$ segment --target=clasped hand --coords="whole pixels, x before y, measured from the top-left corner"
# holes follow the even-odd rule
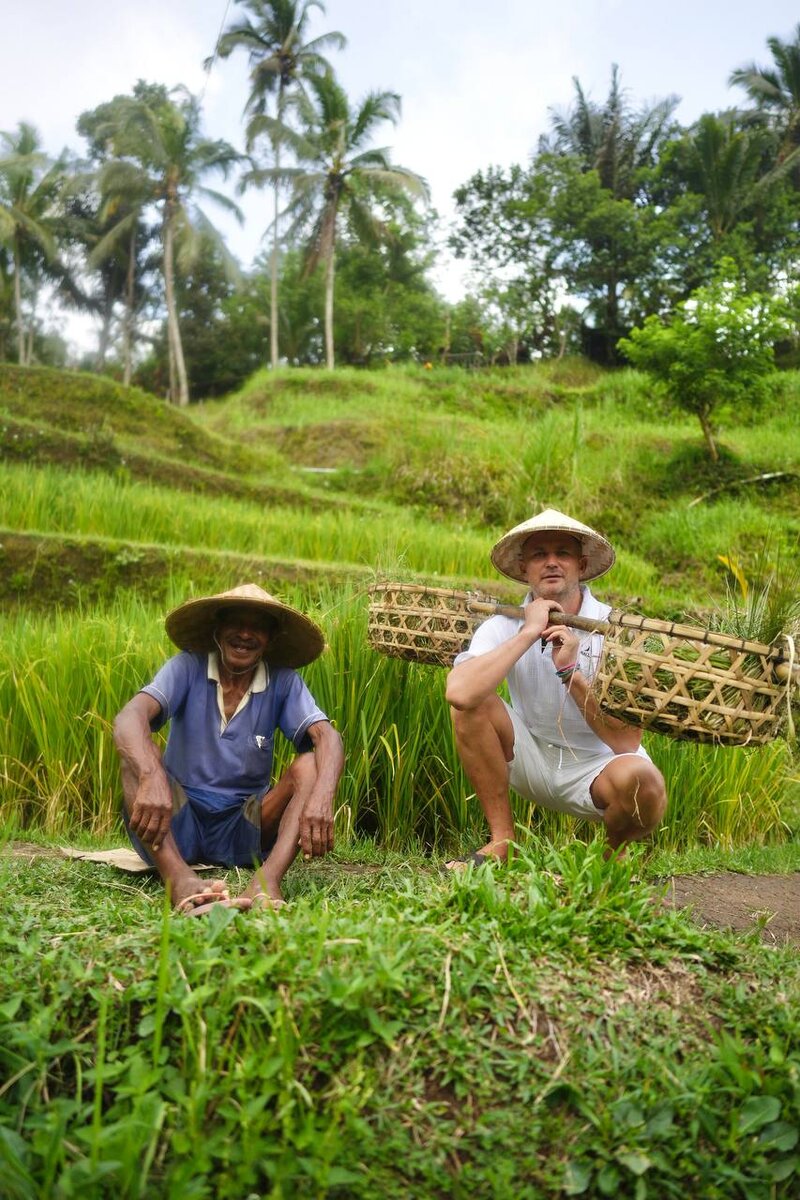
[[[572,665],[577,661],[580,645],[580,640],[573,630],[555,620],[551,623],[551,611],[560,610],[560,606],[540,596],[525,607],[525,619],[527,624],[533,626],[538,637],[552,646],[552,658],[555,669],[559,670]]]
[[[145,845],[157,851],[168,834],[173,813],[172,797],[167,779],[162,771],[141,779],[139,784],[129,820],[131,829]]]

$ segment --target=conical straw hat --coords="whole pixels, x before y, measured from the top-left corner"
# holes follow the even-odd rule
[[[513,580],[525,583],[527,579],[520,561],[520,554],[524,543],[531,534],[539,532],[568,533],[580,542],[583,554],[587,561],[580,579],[589,580],[599,577],[609,570],[615,560],[615,553],[609,542],[600,534],[586,525],[554,509],[547,509],[513,528],[496,543],[491,552],[491,561],[500,572]]]
[[[316,624],[299,611],[282,603],[255,584],[245,584],[227,591],[207,597],[188,600],[171,611],[166,617],[165,626],[168,635],[175,645],[184,650],[207,653],[215,649],[213,638],[222,611],[238,607],[261,609],[271,616],[276,626],[264,657],[269,664],[274,666],[299,667],[308,664],[318,657],[325,645],[323,633]]]

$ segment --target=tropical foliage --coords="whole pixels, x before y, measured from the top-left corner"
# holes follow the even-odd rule
[[[66,152],[51,158],[28,123],[5,133],[0,166],[0,352],[28,363],[59,352],[41,325],[42,302],[53,295],[96,316],[98,352],[83,364],[140,380],[181,402],[241,384],[269,345],[269,364],[371,363],[401,358],[466,364],[514,363],[581,350],[597,362],[619,362],[619,341],[651,316],[665,317],[717,277],[722,258],[732,258],[745,289],[772,296],[795,271],[800,189],[798,117],[800,33],[766,39],[773,62],[742,64],[729,78],[745,99],[742,108],[701,114],[688,129],[678,123],[673,95],[641,105],[632,99],[615,64],[605,98],[595,101],[576,77],[572,105],[550,109],[550,127],[528,162],[479,170],[456,191],[457,221],[449,237],[451,249],[475,268],[467,295],[447,303],[430,283],[438,235],[435,214],[425,214],[426,186],[415,171],[394,164],[390,150],[374,144],[382,125],[399,120],[400,96],[380,86],[355,102],[337,80],[329,55],[345,46],[343,34],[314,28],[325,10],[319,0],[238,0],[239,11],[222,32],[206,67],[231,56],[246,62],[250,85],[243,118],[244,152],[203,135],[200,99],[179,88],[143,83],[81,115],[77,127],[87,146],[85,163]],[[269,252],[249,269],[237,272],[222,239],[196,204],[205,197],[236,213],[230,195],[207,187],[214,173],[241,188],[270,187]],[[182,328],[208,320],[217,352],[231,360],[217,371],[195,335],[188,365]],[[787,338],[781,348],[784,358],[797,353]]]

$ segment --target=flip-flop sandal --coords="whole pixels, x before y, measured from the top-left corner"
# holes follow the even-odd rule
[[[175,911],[183,915],[204,915],[212,905],[218,903],[230,906],[231,898],[221,893],[212,893],[198,892],[186,897],[175,906]],[[196,913],[196,909],[201,911]]]
[[[487,855],[477,851],[470,854],[449,860],[452,865],[443,864],[439,869],[445,874],[451,874],[459,868],[454,864],[462,864],[467,865],[471,863],[477,867],[491,860],[494,856]]]
[[[250,908],[251,910],[270,911],[277,911],[287,907],[287,901],[270,897],[263,893],[252,897]]]

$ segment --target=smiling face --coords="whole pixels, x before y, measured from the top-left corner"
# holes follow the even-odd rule
[[[222,665],[230,671],[240,675],[249,669],[254,670],[269,646],[274,623],[270,616],[257,607],[239,606],[222,611],[215,632],[215,640],[219,649]]]
[[[578,539],[566,533],[542,531],[530,535],[523,544],[520,555],[520,563],[534,598],[542,597],[556,602],[569,611],[568,605],[575,611],[580,607],[580,579],[586,568],[587,562]]]

